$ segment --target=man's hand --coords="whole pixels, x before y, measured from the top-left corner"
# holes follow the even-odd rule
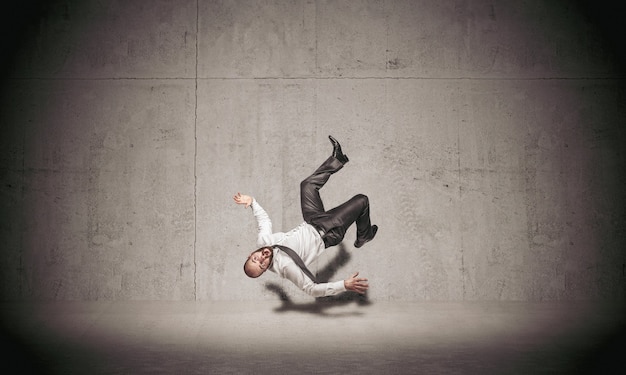
[[[245,208],[247,208],[253,203],[253,199],[251,196],[245,195],[240,194],[242,193],[237,193],[233,198],[236,204],[243,205],[245,205]]]
[[[349,278],[344,281],[344,285],[347,290],[359,293],[360,294],[364,294],[366,290],[367,290],[369,286],[366,278],[357,278],[358,274],[357,272]]]

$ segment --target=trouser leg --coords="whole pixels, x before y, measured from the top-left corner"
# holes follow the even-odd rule
[[[333,157],[329,157],[314,173],[301,182],[300,186],[301,208],[304,220],[309,224],[325,212],[324,206],[320,196],[319,191],[333,174],[342,168],[343,164]]]
[[[371,238],[372,234],[372,229],[369,211],[369,201],[368,197],[362,194],[358,194],[346,202],[326,212],[323,218],[320,218],[319,224],[326,232],[324,240],[327,247],[333,246],[339,244],[343,239],[348,228],[354,223],[356,223],[357,229],[357,239]]]

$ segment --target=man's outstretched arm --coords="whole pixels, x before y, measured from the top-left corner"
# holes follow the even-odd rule
[[[314,297],[318,297],[335,295],[346,291],[350,291],[362,294],[366,292],[369,286],[366,278],[359,278],[357,272],[347,279],[343,280],[316,284],[311,281],[297,265],[293,264],[293,267],[287,267],[282,274],[283,277],[289,280],[306,293]]]
[[[250,207],[252,208],[253,214],[257,222],[258,235],[257,236],[257,246],[268,246],[279,242],[281,233],[273,234],[272,224],[271,220],[266,212],[254,198],[254,197],[238,193],[233,198],[238,205],[244,205],[245,208]]]
[[[343,292],[348,291],[364,294],[367,290],[369,286],[366,278],[358,278],[358,271],[346,280],[342,280],[316,284],[308,278],[300,268],[294,263],[293,263],[283,269],[281,273],[282,277],[290,281],[304,292],[313,297],[319,297],[336,295]]]

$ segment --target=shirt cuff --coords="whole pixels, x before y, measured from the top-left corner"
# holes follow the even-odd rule
[[[346,291],[344,280],[340,280],[335,282],[331,282],[328,284],[331,284],[331,289],[332,289],[334,293],[332,294],[338,294]]]

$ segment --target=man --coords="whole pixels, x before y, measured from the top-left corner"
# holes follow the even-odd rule
[[[370,223],[368,196],[358,194],[346,202],[326,212],[318,191],[328,180],[330,176],[342,168],[350,159],[343,153],[339,143],[334,137],[328,136],[333,146],[333,153],[313,174],[301,182],[301,208],[305,222],[288,232],[272,232],[272,223],[266,212],[253,197],[238,193],[234,197],[235,203],[247,207],[251,206],[258,225],[257,250],[250,254],[244,266],[244,272],[250,277],[255,278],[261,276],[265,271],[269,270],[292,282],[309,295],[316,297],[335,295],[347,291],[351,291],[363,294],[369,287],[366,278],[358,278],[358,271],[346,280],[324,283],[316,283],[315,278],[306,267],[321,255],[326,248],[339,244],[343,239],[348,228],[355,222],[357,227],[357,238],[354,245],[359,248],[373,239],[377,232],[377,226]]]

